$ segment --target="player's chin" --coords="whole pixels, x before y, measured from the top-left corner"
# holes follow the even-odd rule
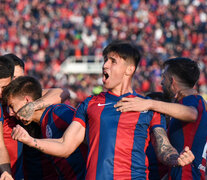
[[[108,84],[107,83],[103,84],[103,87],[106,89],[110,90],[111,88],[112,87]]]

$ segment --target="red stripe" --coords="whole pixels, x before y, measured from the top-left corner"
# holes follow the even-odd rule
[[[81,153],[83,158],[84,158],[85,164],[87,161],[88,146],[84,143],[81,143],[79,147]]]
[[[139,118],[140,112],[132,112],[128,113],[122,113],[120,117],[117,129],[116,141],[115,145],[114,164],[114,179],[129,179],[130,176],[131,178],[131,161],[132,155],[131,157],[133,147],[134,139],[134,132],[136,128],[136,124],[137,124]]]
[[[41,161],[42,175],[42,179],[47,180],[58,180],[59,178],[57,172],[55,168],[49,159],[42,153],[40,153],[39,156],[41,157]],[[31,173],[30,176],[31,178]]]
[[[53,121],[56,127],[60,130],[65,131],[66,129],[69,125],[68,123],[63,120],[57,115],[53,112],[55,111],[52,112]],[[74,117],[68,117],[66,118],[71,118],[71,119]]]
[[[3,132],[4,142],[9,154],[11,167],[13,177],[15,177],[15,173],[17,168],[16,165],[16,163],[18,159],[18,143],[17,141],[12,139],[11,135],[13,127],[17,126],[16,125],[16,119],[13,117],[9,116],[8,112],[7,111],[7,106],[3,106],[3,113],[4,119],[3,128]]]
[[[160,113],[156,112],[154,112],[153,115],[152,119],[150,123],[150,127],[152,127],[156,125],[161,125],[161,117]]]
[[[104,106],[101,106],[97,108],[97,106],[98,102],[103,103],[105,103],[105,98],[104,96],[100,96],[96,97],[96,96],[92,98],[88,105],[88,113],[87,111],[89,122],[88,121],[89,127],[89,151],[87,163],[86,168],[87,169],[86,180],[94,180],[96,179],[96,175],[98,156],[99,147],[100,129],[100,117],[102,112],[104,108]],[[97,103],[94,103],[95,100]],[[99,99],[100,97],[101,101]]]
[[[64,179],[72,180],[76,180],[77,178],[76,174],[75,173],[65,158],[53,158],[55,165],[56,166],[58,167],[61,173],[62,174],[64,175]]]
[[[202,101],[200,100],[199,99],[198,108],[197,106],[198,113],[198,117],[196,121],[196,122],[187,123],[185,122],[182,123],[184,138],[184,147],[187,146],[191,149],[192,148],[192,144],[197,130],[201,120],[203,109],[202,105]],[[191,164],[187,165],[182,168],[182,179],[187,179],[185,178],[192,179],[193,179],[192,175],[192,171]]]
[[[0,118],[4,118],[2,116],[3,111],[2,113],[2,110],[0,106]]]

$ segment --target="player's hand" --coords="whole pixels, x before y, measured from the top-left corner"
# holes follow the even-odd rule
[[[123,98],[119,101],[118,101],[116,105],[113,106],[118,109],[115,110],[123,112],[134,111],[144,111],[149,110],[150,100],[148,99],[144,99],[139,97],[136,97],[132,98]]]
[[[10,174],[6,171],[4,171],[1,175],[0,180],[14,180],[11,175],[12,174]]]
[[[192,162],[195,158],[192,152],[187,145],[182,152],[181,151],[180,155],[177,160],[179,166],[184,166],[189,164],[192,163]]]
[[[176,95],[175,94],[175,99],[182,99],[184,97],[191,95],[197,95],[198,94],[197,90],[196,90],[192,88],[190,89],[186,89],[178,91]]]
[[[24,128],[19,125],[17,125],[17,126],[13,128],[12,133],[12,135],[11,135],[14,140],[17,140],[25,144],[29,145],[30,143],[31,141],[32,143],[32,138]]]
[[[34,104],[33,102],[30,102],[28,103],[18,110],[17,114],[17,118],[25,125],[29,125],[27,124],[31,123],[32,120],[31,119],[34,112],[35,111]]]

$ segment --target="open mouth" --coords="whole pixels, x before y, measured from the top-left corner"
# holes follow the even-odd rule
[[[106,81],[109,77],[109,74],[107,72],[103,72],[103,74],[105,78]]]

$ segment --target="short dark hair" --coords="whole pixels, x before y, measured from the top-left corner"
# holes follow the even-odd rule
[[[14,72],[14,64],[12,60],[8,59],[3,56],[0,56],[0,79],[5,78],[9,78],[9,77],[13,78]]]
[[[17,78],[9,83],[4,89],[2,93],[3,101],[5,103],[7,103],[7,99],[11,96],[24,96],[28,95],[32,97],[33,100],[35,100],[39,99],[42,95],[42,88],[38,80],[33,77],[29,76],[21,76]]]
[[[3,55],[4,57],[13,61],[15,66],[19,65],[24,71],[24,61],[15,55],[15,54],[10,53],[8,54]]]
[[[177,57],[177,58],[168,59],[168,60],[164,62],[163,66],[166,67],[167,65],[168,69],[167,70],[170,74],[175,75],[181,80],[188,86],[191,88],[195,85],[199,78],[200,74],[200,71],[197,62],[194,61],[188,58],[181,57]]]
[[[141,57],[139,50],[134,45],[127,41],[124,41],[118,40],[116,41],[111,42],[108,46],[104,48],[103,53],[103,57],[105,58],[110,52],[114,52],[118,54],[119,56],[125,60],[132,60],[135,66],[136,69],[138,65]]]

